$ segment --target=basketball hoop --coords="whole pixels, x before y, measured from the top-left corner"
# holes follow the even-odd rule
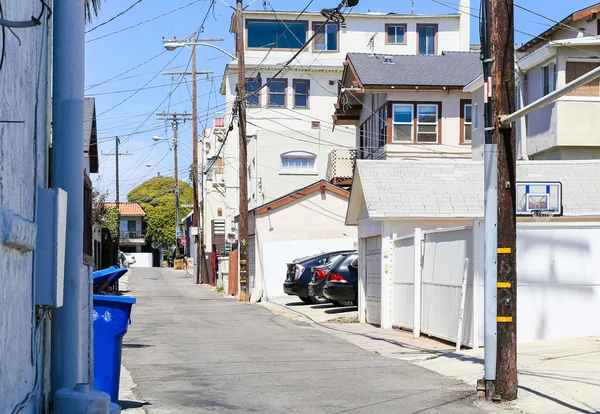
[[[534,219],[537,223],[545,223],[550,221],[553,216],[554,218],[555,212],[554,210],[534,210],[531,212]]]

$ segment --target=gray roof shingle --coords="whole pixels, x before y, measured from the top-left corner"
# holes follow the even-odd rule
[[[480,54],[475,52],[444,52],[440,55],[406,55],[349,53],[348,57],[356,71],[363,86],[374,85],[415,86],[436,86],[463,87],[482,74],[482,64],[480,60]],[[393,64],[384,62],[384,57],[391,57]]]
[[[358,160],[356,173],[362,186],[365,202],[371,219],[398,218],[477,218],[483,216],[484,200],[483,162],[463,160],[381,161]],[[523,161],[517,163],[517,181],[558,181],[562,183],[563,216],[600,216],[600,160],[588,161]]]

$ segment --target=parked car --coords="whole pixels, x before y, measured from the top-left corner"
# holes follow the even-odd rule
[[[356,251],[348,251],[350,252],[345,252],[335,259],[337,260],[331,262],[326,265],[313,267],[312,277],[310,282],[308,286],[309,295],[317,297],[323,297],[327,299],[324,294],[323,289],[325,285],[328,272],[340,262],[350,255],[354,255],[357,254]]]
[[[345,306],[358,305],[358,299],[357,295],[358,289],[358,254],[350,254],[340,259],[328,270],[323,289],[323,295],[335,304],[339,306]]]
[[[287,268],[286,279],[283,285],[285,294],[298,296],[302,301],[308,304],[315,304],[327,302],[327,300],[320,295],[311,295],[308,291],[308,286],[311,279],[312,271],[313,267],[320,266],[331,263],[338,259],[342,254],[346,254],[353,251],[334,251],[336,252],[320,253],[315,255],[294,260],[293,262],[287,264]]]
[[[118,255],[118,263],[120,267],[123,267],[128,268],[133,264],[136,262],[135,256],[133,254],[120,251]]]

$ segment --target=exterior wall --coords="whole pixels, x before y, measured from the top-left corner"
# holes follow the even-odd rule
[[[484,93],[483,86],[471,94],[472,104],[477,106],[477,127],[472,130],[471,159],[474,161],[482,161],[484,157],[485,131],[485,123],[484,114],[485,110]]]
[[[48,41],[47,19],[41,18],[42,25],[35,28],[17,30],[20,40],[6,32],[4,65],[0,73],[0,119],[20,122],[18,123],[0,122],[0,278],[2,285],[0,292],[0,399],[0,413],[11,413],[31,393],[32,397],[20,413],[38,413],[44,410],[42,394],[49,394],[49,318],[37,323],[33,298],[35,228],[37,188],[47,187],[46,164],[47,133]],[[38,14],[40,2],[36,0],[2,1],[4,18],[30,17],[35,9]],[[10,218],[13,222],[12,229],[4,226]],[[20,227],[22,231],[15,232],[15,226]]]
[[[255,272],[257,286],[262,286],[264,245],[271,242],[284,241],[330,239],[346,239],[356,240],[358,228],[345,225],[345,216],[348,204],[348,199],[333,193],[327,192],[323,196],[320,191],[312,194],[263,215],[252,217],[249,221],[249,234],[254,233],[256,242],[255,247]],[[285,274],[283,269],[281,274]]]
[[[440,144],[414,144],[392,143],[392,138],[388,136],[388,143],[385,148],[386,158],[409,157],[446,158],[450,157],[461,158],[471,158],[471,144],[460,144],[460,120],[461,100],[472,100],[471,94],[462,91],[429,91],[401,90],[386,93],[374,93],[366,95],[360,121],[362,125],[372,114],[372,108],[378,109],[387,102],[416,102],[439,102],[441,106],[441,127]],[[388,110],[388,121],[391,120],[392,113]]]

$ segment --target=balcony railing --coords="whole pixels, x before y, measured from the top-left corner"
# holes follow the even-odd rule
[[[343,185],[350,185],[352,180],[355,165],[358,151],[353,149],[339,148],[331,151],[329,155],[326,176],[326,180],[334,184]]]
[[[120,231],[120,235],[121,239],[135,240],[138,239],[145,239],[145,234],[144,236],[141,232],[133,231],[135,232],[125,231]]]

